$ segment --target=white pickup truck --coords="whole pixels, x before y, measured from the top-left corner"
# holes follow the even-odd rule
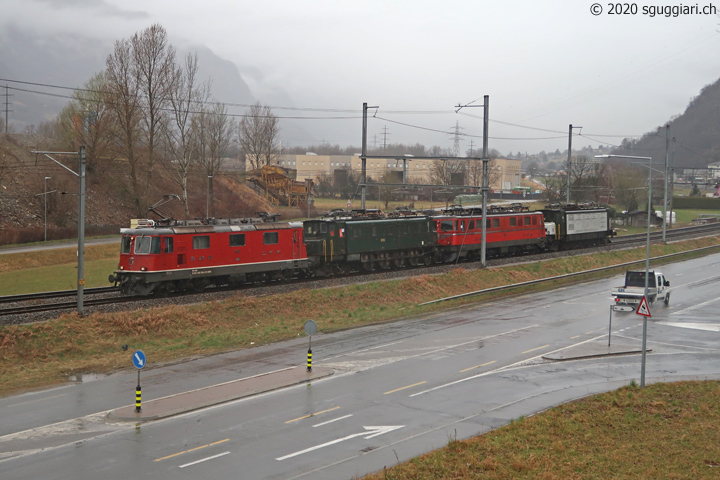
[[[630,306],[633,310],[637,308],[645,293],[645,270],[641,271],[626,271],[625,285],[615,288],[611,293],[615,302],[615,306]],[[670,295],[670,283],[661,272],[654,271],[649,271],[647,276],[649,277],[647,302],[651,304],[657,301],[664,301],[665,305],[669,305]]]

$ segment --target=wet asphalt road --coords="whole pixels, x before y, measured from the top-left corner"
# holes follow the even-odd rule
[[[336,374],[323,379],[147,424],[107,423],[104,411],[133,403],[137,374],[133,369],[100,378],[87,377],[69,386],[0,399],[0,469],[3,479],[51,478],[64,479],[118,478],[190,479],[265,478],[352,479],[445,445],[449,439],[476,435],[558,404],[598,392],[610,390],[640,378],[640,354],[558,362],[542,358],[567,349],[607,343],[612,288],[623,282],[620,276],[612,278],[414,318],[332,334],[313,336],[314,364],[332,368]],[[720,378],[720,325],[717,314],[720,254],[662,267],[673,288],[670,306],[652,305],[648,331],[647,382]],[[141,372],[144,398],[159,397],[305,363],[307,337],[280,344],[164,366],[151,366]],[[612,317],[612,343],[637,347],[641,342],[642,318],[634,313],[615,313]]]

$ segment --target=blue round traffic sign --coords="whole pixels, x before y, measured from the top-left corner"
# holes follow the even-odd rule
[[[146,362],[146,358],[144,353],[140,350],[138,350],[134,352],[132,359],[134,365],[137,369],[141,369],[145,366]]]

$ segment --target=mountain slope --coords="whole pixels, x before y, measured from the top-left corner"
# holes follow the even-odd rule
[[[709,163],[720,161],[720,96],[720,80],[703,88],[698,96],[693,98],[683,113],[669,121],[669,147],[672,159],[673,142],[672,137],[676,139],[674,146],[674,161],[672,166],[676,168],[706,168]],[[613,151],[614,154],[645,156],[651,156],[654,161],[665,161],[666,129],[664,125],[634,141],[624,140],[621,147]]]

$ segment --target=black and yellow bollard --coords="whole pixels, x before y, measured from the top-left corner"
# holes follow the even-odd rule
[[[307,360],[307,372],[312,371],[312,350],[310,349],[308,349]]]
[[[138,384],[136,388],[136,407],[135,411],[140,413],[141,409],[141,386]]]

